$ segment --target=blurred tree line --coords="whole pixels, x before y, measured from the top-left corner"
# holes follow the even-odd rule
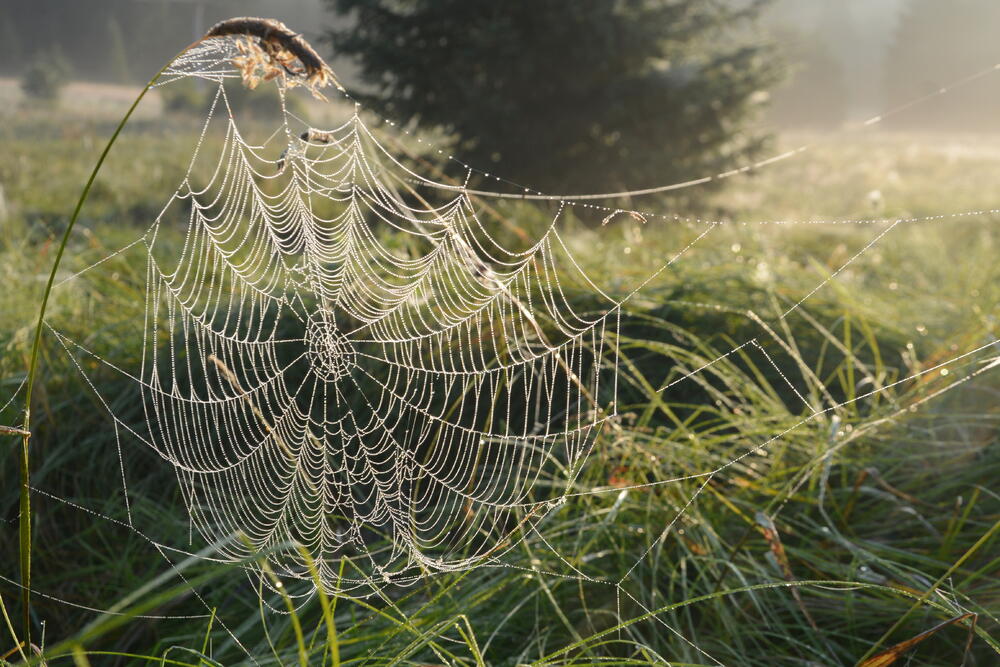
[[[0,14],[0,74],[22,76],[39,90],[25,91],[45,98],[53,86],[31,72],[139,84],[215,20],[239,14],[276,15],[303,33],[329,53],[353,58],[360,68],[362,98],[391,117],[447,131],[455,138],[456,151],[474,165],[549,192],[636,189],[726,170],[759,156],[768,138],[754,118],[768,99],[776,126],[838,126],[848,119],[858,63],[848,63],[851,46],[878,36],[878,91],[865,93],[873,112],[911,100],[1000,60],[992,43],[1000,21],[998,0],[886,0],[879,26],[864,24],[878,13],[866,1],[785,0],[774,6],[769,23],[759,21],[772,3],[767,0],[288,0],[278,4],[272,0],[35,0],[30,3],[6,3]],[[1000,99],[1000,76],[989,78],[892,118],[889,127],[935,126],[944,129],[997,129],[993,107]],[[335,61],[335,69],[350,85],[353,72]],[[811,16],[813,28],[802,28],[805,15]]]
[[[810,0],[777,0],[777,6],[768,13],[767,23],[792,66],[791,77],[774,91],[772,118],[779,127],[835,127],[847,120],[858,120],[904,105],[970,74],[988,69],[1000,61],[995,35],[1000,22],[1000,2],[994,0]],[[994,110],[1000,101],[1000,75],[991,75],[886,119],[884,128],[989,131],[1000,129]]]
[[[318,0],[213,0],[33,0],[27,3],[8,0],[0,4],[0,74],[18,77],[35,62],[45,57],[61,59],[67,63],[74,77],[119,83],[144,83],[171,57],[215,22],[224,18],[249,14],[268,16],[277,13],[291,25],[305,26],[307,36],[319,36],[317,20],[322,14]],[[314,35],[308,33],[309,27],[317,30]]]
[[[1000,49],[997,45],[997,33],[1000,28],[1000,0],[909,0],[896,30],[885,68],[886,87],[889,108],[906,103],[915,98],[937,91],[941,87],[970,74],[987,69],[1000,62]],[[1000,105],[1000,71],[924,104],[909,109],[891,119],[892,127],[916,127],[981,131],[995,131],[1000,129],[997,110]]]
[[[401,121],[442,128],[456,137],[457,151],[474,165],[546,191],[593,191],[641,188],[723,171],[753,159],[763,149],[765,137],[748,123],[767,96],[765,91],[780,79],[783,68],[770,44],[760,38],[753,26],[767,0],[716,2],[701,0],[504,0],[327,0],[331,8],[350,17],[349,25],[330,34],[337,51],[357,57],[365,87],[362,97],[368,104]]]
[[[844,67],[819,34],[795,30],[787,26],[779,26],[770,30],[790,68],[786,80],[772,90],[768,118],[777,128],[795,128],[828,129],[839,127],[847,120],[849,113],[850,92]]]
[[[850,114],[852,88],[845,61],[837,49],[838,42],[856,41],[855,0],[821,4],[799,0],[778,0],[765,13],[765,26],[789,66],[786,78],[772,90],[767,119],[778,128],[800,128],[825,129],[836,128],[845,122]]]

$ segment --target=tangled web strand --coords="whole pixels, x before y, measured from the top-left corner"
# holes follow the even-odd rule
[[[383,583],[408,584],[429,573],[465,569],[500,557],[570,489],[600,427],[614,416],[615,355],[604,344],[618,326],[618,303],[602,296],[603,305],[579,313],[563,291],[567,280],[590,284],[567,250],[554,224],[526,247],[507,247],[486,228],[467,194],[445,185],[432,205],[416,188],[434,184],[406,168],[372,133],[357,113],[333,130],[293,129],[294,117],[286,113],[286,126],[261,145],[251,145],[241,134],[222,84],[231,75],[232,44],[213,42],[193,50],[168,71],[171,80],[194,76],[214,81],[219,89],[206,125],[221,125],[224,138],[217,152],[201,141],[187,176],[144,238],[146,273],[143,362],[136,384],[146,415],[139,437],[175,467],[194,526],[230,559],[245,559],[264,552],[282,576],[307,578],[312,560],[325,587],[364,594]],[[171,246],[176,224],[186,219],[183,247]],[[208,162],[210,178],[198,185],[195,173]],[[347,558],[353,567],[341,577],[340,560]]]

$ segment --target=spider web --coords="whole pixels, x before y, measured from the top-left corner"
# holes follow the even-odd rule
[[[356,113],[332,130],[295,126],[291,115],[283,130],[256,146],[243,137],[221,80],[229,71],[230,48],[212,45],[178,61],[170,75],[197,64],[197,75],[220,82],[205,128],[222,123],[223,145],[209,156],[197,148],[186,178],[136,247],[146,254],[142,360],[133,380],[146,417],[141,429],[130,431],[174,466],[194,527],[227,558],[238,561],[266,552],[279,575],[309,578],[311,561],[330,590],[365,594],[372,585],[413,583],[426,573],[467,569],[512,548],[573,484],[602,426],[614,416],[615,353],[604,344],[618,329],[619,304],[599,293],[587,312],[580,312],[563,291],[567,279],[587,283],[558,232],[558,211],[540,237],[513,249],[491,235],[467,192],[450,189],[433,205],[416,189],[428,183],[393,157]],[[335,565],[348,557],[362,575],[339,577]],[[160,238],[174,238],[180,223],[184,240],[179,249]],[[197,185],[194,173],[201,168],[211,176]]]
[[[438,151],[465,169],[466,182],[444,182],[417,172],[398,157],[401,149],[373,130],[358,105],[345,121],[330,128],[314,128],[283,106],[282,126],[261,142],[244,137],[224,84],[235,77],[233,44],[214,40],[191,51],[170,66],[162,86],[193,77],[216,86],[215,96],[186,174],[163,210],[139,239],[63,282],[90,271],[120,253],[139,253],[145,260],[145,291],[135,312],[120,315],[142,335],[142,358],[130,366],[49,326],[98,396],[101,388],[90,380],[87,359],[128,378],[145,418],[139,427],[112,416],[119,441],[127,433],[173,465],[193,527],[223,560],[244,562],[263,554],[280,578],[313,580],[337,595],[366,596],[442,573],[484,566],[513,567],[503,556],[529,537],[549,547],[568,570],[545,573],[607,585],[646,609],[622,584],[664,538],[714,476],[813,420],[835,416],[844,405],[828,394],[806,397],[760,342],[777,340],[797,371],[808,376],[806,364],[767,323],[748,311],[762,334],[687,369],[658,391],[695,378],[737,352],[759,355],[803,403],[802,420],[710,470],[649,481],[585,488],[577,483],[599,437],[620,432],[618,342],[625,303],[722,224],[585,203],[604,196],[560,197],[517,186],[501,193],[467,188],[472,167]],[[691,480],[697,489],[621,578],[608,579],[580,570],[547,542],[540,523],[570,497],[616,493]],[[695,230],[689,243],[623,297],[614,298],[587,276],[559,229],[567,208],[574,206],[598,209],[607,222],[620,214],[680,221]],[[548,226],[536,237],[515,243],[493,231],[480,197],[556,200]],[[902,223],[996,213],[995,210],[892,220],[800,221],[809,224],[886,223],[871,241],[779,317],[780,322]],[[849,401],[856,402],[956,362],[981,360],[991,353],[989,343]],[[981,365],[923,401],[996,366]],[[217,146],[205,140],[213,133],[224,137]],[[800,153],[805,146],[754,166]]]

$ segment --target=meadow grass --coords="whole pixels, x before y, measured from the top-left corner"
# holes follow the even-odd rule
[[[608,492],[573,496],[502,560],[504,565],[437,577],[366,601],[317,596],[291,613],[282,595],[263,595],[240,568],[167,553],[173,568],[143,534],[127,528],[116,441],[106,413],[52,335],[44,337],[32,428],[34,639],[44,643],[47,664],[244,664],[329,664],[502,664],[853,665],[891,629],[885,647],[954,619],[907,654],[908,665],[993,664],[1000,649],[996,636],[1000,607],[998,380],[986,372],[936,397],[936,393],[978,368],[967,362],[935,366],[996,339],[1000,300],[996,215],[900,224],[844,270],[837,271],[887,225],[740,225],[739,221],[919,215],[994,207],[990,187],[1000,174],[990,148],[1000,140],[865,134],[849,141],[821,141],[813,152],[731,185],[706,203],[703,215],[727,220],[631,299],[620,338],[620,428],[604,434],[574,490]],[[9,153],[0,173],[10,211],[0,243],[4,323],[0,330],[0,401],[1,424],[16,424],[32,327],[54,248],[97,147],[113,126],[104,118],[15,114],[0,132]],[[57,281],[134,240],[157,214],[183,174],[197,121],[175,117],[129,125],[94,188]],[[562,222],[571,248],[602,288],[622,297],[704,230],[704,226],[626,219],[600,227],[600,215],[573,209]],[[97,344],[125,367],[141,359],[140,343],[115,325],[142,304],[145,274],[124,255],[55,293],[48,320],[72,338]],[[131,446],[126,473],[134,525],[153,526],[162,543],[188,546],[189,524],[169,466],[150,451]],[[0,596],[11,619],[18,619],[16,441],[5,436],[0,495]],[[123,424],[142,421],[142,408],[126,401],[117,376],[90,367]],[[531,235],[547,223],[550,210],[511,202],[496,210]],[[568,279],[567,290],[582,309],[593,299],[588,285]],[[787,319],[777,317],[830,278]],[[624,488],[683,477],[669,484]],[[816,407],[839,406],[813,418]]]

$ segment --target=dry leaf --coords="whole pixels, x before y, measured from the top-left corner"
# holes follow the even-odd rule
[[[886,667],[893,664],[907,651],[947,626],[957,624],[969,618],[973,619],[970,628],[969,636],[966,645],[967,653],[973,636],[978,615],[974,613],[966,613],[943,622],[905,641],[899,643],[882,652],[875,655],[861,663],[858,667]]]

